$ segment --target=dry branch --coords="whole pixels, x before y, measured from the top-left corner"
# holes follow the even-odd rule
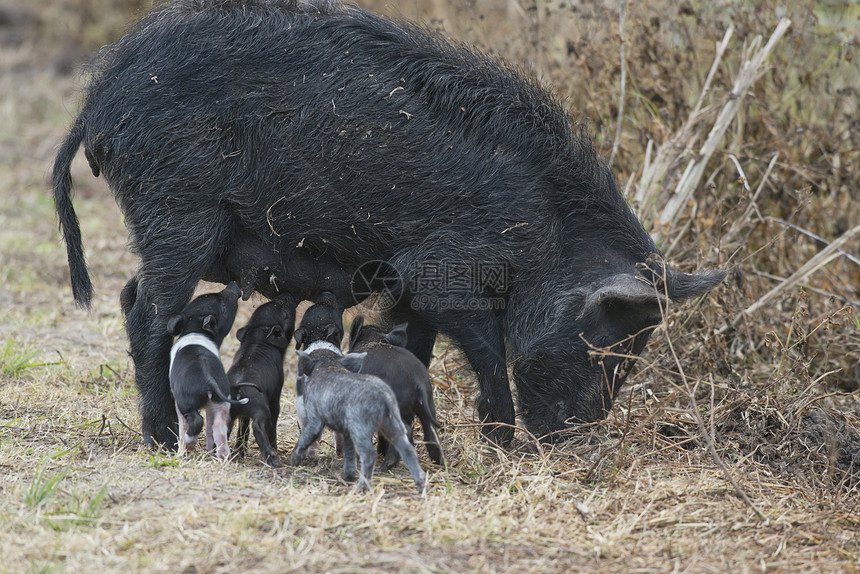
[[[736,494],[756,515],[761,521],[767,521],[767,517],[763,514],[736,480],[727,466],[718,453],[714,442],[713,425],[710,433],[708,432],[701,417],[695,397],[697,382],[695,386],[691,387],[680,359],[674,347],[672,339],[667,333],[665,339],[678,373],[682,379],[690,407],[689,413],[698,426],[699,432],[705,442],[707,450],[718,467],[733,488]],[[661,313],[665,319],[667,309],[661,307]],[[711,412],[711,419],[713,424],[713,406]],[[713,380],[710,386],[713,392]]]
[[[764,47],[757,51],[744,64],[724,104],[705,141],[694,158],[689,161],[672,195],[663,201],[657,200],[670,166],[677,165],[679,152],[684,155],[686,148],[684,144],[688,139],[693,128],[705,114],[701,107],[706,93],[732,34],[731,26],[726,32],[723,39],[717,46],[716,56],[698,101],[682,128],[660,148],[653,163],[645,168],[635,198],[639,205],[640,216],[653,205],[660,210],[659,204],[663,203],[653,234],[658,241],[661,227],[675,223],[683,208],[692,197],[700,182],[707,164],[737,113],[744,95],[753,83],[764,73],[768,57],[790,26],[790,20],[783,18]],[[751,52],[761,43],[761,37],[757,35],[752,44]]]
[[[737,113],[744,95],[751,85],[764,73],[767,59],[772,50],[785,33],[790,25],[790,20],[782,19],[766,45],[744,64],[726,103],[723,107],[696,159],[690,161],[684,175],[676,187],[674,194],[667,202],[659,218],[660,224],[672,224],[676,222],[682,208],[691,198],[701,179],[708,161]],[[760,35],[754,41],[754,45],[760,44]],[[655,233],[659,238],[659,230]]]
[[[619,146],[621,135],[625,101],[626,78],[625,55],[624,20],[624,4],[626,0],[619,3],[619,23],[620,45],[620,61],[621,69],[619,105],[617,125],[616,132],[608,164],[612,165]]]
[[[825,266],[831,261],[842,254],[841,247],[853,238],[860,235],[860,224],[846,232],[827,247],[813,257],[805,264],[782,283],[764,295],[746,309],[735,316],[732,324],[737,324],[744,315],[750,316],[757,311],[780,293],[802,281],[809,275]]]
[[[733,26],[729,26],[724,35],[722,41],[717,44],[715,58],[707,77],[698,101],[682,127],[669,140],[659,147],[654,161],[650,162],[650,152],[654,141],[649,139],[645,165],[634,200],[639,206],[639,217],[643,216],[647,208],[655,201],[666,174],[672,165],[679,161],[678,150],[684,151],[686,147],[682,142],[686,142],[693,128],[703,116],[701,108],[705,95],[709,90],[712,81],[733,32]]]
[[[758,214],[757,201],[780,154],[776,152],[770,162],[754,193],[747,208],[742,216],[736,219],[729,231],[725,236],[725,240],[732,238],[748,220],[753,210],[755,209],[761,220],[761,214]]]

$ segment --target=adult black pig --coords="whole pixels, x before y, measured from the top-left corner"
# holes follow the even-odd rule
[[[183,308],[200,279],[235,280],[270,297],[285,289],[300,298],[315,298],[323,289],[342,294],[344,279],[367,263],[400,276],[388,319],[409,324],[409,348],[427,365],[437,331],[449,335],[464,352],[481,383],[477,411],[490,439],[506,442],[516,419],[506,365],[510,362],[526,426],[538,436],[603,417],[633,363],[616,356],[590,357],[589,345],[637,355],[660,318],[660,303],[705,293],[724,278],[722,271],[691,275],[665,269],[654,244],[620,194],[608,167],[599,161],[584,126],[572,125],[558,101],[532,80],[494,60],[419,27],[330,2],[263,0],[179,0],[162,4],[96,57],[81,111],[57,155],[53,178],[54,200],[67,246],[75,301],[86,307],[92,295],[79,226],[71,201],[70,164],[81,142],[94,175],[104,174],[125,216],[132,250],[140,256],[140,268],[125,291],[126,319],[146,441],[174,445],[176,420],[168,386],[169,338],[165,333],[165,319]]]

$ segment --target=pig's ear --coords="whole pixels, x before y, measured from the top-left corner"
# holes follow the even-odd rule
[[[587,295],[584,310],[585,315],[601,310],[608,311],[621,311],[646,317],[655,322],[659,322],[661,315],[661,309],[668,309],[669,299],[653,285],[630,274],[619,274],[612,277],[596,290]]]
[[[214,338],[218,338],[217,337],[218,326],[216,317],[210,314],[205,316],[203,320],[202,325],[203,330],[209,334]]]
[[[350,330],[349,343],[350,343],[349,348],[350,352],[354,348],[355,344],[359,338],[364,322],[364,315],[359,315],[353,319]]]
[[[327,327],[325,340],[337,347],[340,347],[340,343],[342,342],[343,334],[342,329],[338,329],[336,325],[332,324]]]
[[[667,290],[670,298],[674,301],[702,295],[708,292],[724,280],[726,276],[726,272],[722,270],[712,270],[694,274],[690,274],[676,271],[670,271]]]
[[[396,325],[384,338],[387,343],[393,346],[401,347],[405,348],[407,344],[407,323],[401,323],[403,324]]]
[[[350,371],[357,373],[360,371],[367,353],[365,351],[361,353],[350,353],[343,356],[340,360],[341,365]]]
[[[168,333],[174,336],[178,335],[181,330],[182,323],[183,323],[185,318],[184,314],[180,313],[172,316],[168,320],[166,328]]]
[[[282,327],[278,325],[274,325],[267,331],[266,339],[278,346],[282,345],[286,346],[288,343],[288,341],[284,334]]]
[[[300,327],[300,328],[295,330],[294,334],[294,338],[296,343],[295,346],[297,350],[302,348],[306,334],[305,328]]]
[[[309,375],[315,367],[316,361],[311,355],[312,354],[298,350],[296,352],[298,356],[297,367],[297,375],[301,376],[304,375]]]
[[[237,330],[236,335],[237,341],[242,342],[244,338],[245,334],[247,330],[247,326],[246,326]]]

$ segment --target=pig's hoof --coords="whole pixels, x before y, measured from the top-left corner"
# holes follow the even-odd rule
[[[166,453],[173,453],[177,451],[179,447],[179,443],[177,441],[176,436],[171,435],[164,441],[159,440],[158,438],[151,435],[144,435],[143,437],[144,445],[154,452],[162,451]]]
[[[341,477],[347,482],[351,482],[355,481],[358,477],[358,475],[357,471],[351,471],[353,472],[345,473]]]
[[[495,445],[502,447],[509,447],[514,435],[514,429],[509,426],[497,425],[490,423],[484,425],[482,432],[485,439]]]

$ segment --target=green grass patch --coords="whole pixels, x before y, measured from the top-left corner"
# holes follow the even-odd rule
[[[20,375],[24,372],[39,365],[34,359],[38,351],[33,344],[22,345],[11,338],[5,341],[0,349],[0,373],[8,377],[13,378]]]
[[[109,484],[105,483],[98,490],[81,492],[75,487],[70,493],[60,488],[73,469],[70,463],[55,470],[49,470],[52,461],[77,451],[77,446],[70,449],[60,449],[42,458],[32,481],[24,493],[24,500],[26,507],[42,516],[47,527],[57,531],[65,531],[82,524],[92,523],[100,517],[101,507],[109,491]]]
[[[48,467],[50,462],[73,451],[74,449],[58,450],[43,458],[38,465],[36,474],[27,490],[25,491],[24,500],[28,508],[34,509],[47,503],[57,493],[59,486],[62,481],[68,474],[70,469],[65,467],[53,473],[48,473]]]
[[[76,526],[95,522],[101,515],[101,506],[108,493],[109,484],[105,483],[98,491],[91,493],[80,493],[74,492],[58,504],[53,513],[45,517],[46,524],[56,531],[64,531]]]
[[[18,342],[13,338],[8,338],[0,348],[0,374],[10,378],[15,378],[20,376],[29,370],[35,368],[62,364],[62,361],[50,362],[34,360],[39,351],[34,343],[22,344]]]

